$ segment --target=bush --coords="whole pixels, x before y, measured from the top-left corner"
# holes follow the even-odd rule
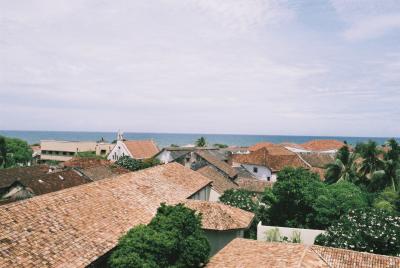
[[[315,244],[320,245],[374,253],[388,255],[400,256],[400,217],[384,211],[375,209],[363,209],[351,211],[346,215],[342,216],[339,221],[328,228],[327,232],[316,237]]]
[[[156,215],[148,225],[140,225],[132,229],[125,235],[120,240],[116,249],[111,255],[109,259],[109,265],[114,268],[133,267],[172,267],[176,268],[193,267],[199,267],[207,261],[210,250],[210,246],[201,228],[201,216],[196,214],[195,211],[185,207],[181,204],[174,206],[168,206],[162,203]]]
[[[135,171],[155,166],[160,164],[159,160],[155,158],[152,158],[144,160],[137,160],[127,156],[122,156],[124,157],[119,158],[119,160],[115,162],[115,164],[122,167],[132,171]]]

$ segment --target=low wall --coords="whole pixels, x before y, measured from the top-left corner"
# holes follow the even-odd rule
[[[257,227],[257,240],[264,241],[267,239],[266,234],[267,231],[276,228],[278,228],[279,232],[282,237],[285,236],[289,238],[289,240],[292,236],[294,231],[296,231],[300,232],[301,236],[301,243],[304,244],[309,245],[313,245],[316,237],[320,234],[326,232],[323,230],[308,229],[294,228],[285,227],[271,226],[265,226],[260,223],[262,222],[260,222]]]

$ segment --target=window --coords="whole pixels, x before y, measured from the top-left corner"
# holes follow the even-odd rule
[[[101,150],[100,153],[102,155],[106,154],[106,150]]]
[[[256,173],[258,172],[258,168],[257,167],[253,167],[253,172]]]
[[[271,177],[267,177],[267,181],[270,181]]]

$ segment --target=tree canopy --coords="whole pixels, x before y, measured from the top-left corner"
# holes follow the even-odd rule
[[[27,165],[32,159],[32,150],[29,146],[27,142],[17,138],[11,138],[0,136],[0,166],[5,168],[12,167],[18,165]]]
[[[206,147],[207,143],[206,139],[204,138],[206,137],[199,137],[201,138],[197,139],[195,143],[196,147]]]
[[[174,206],[168,206],[161,203],[156,215],[148,225],[140,225],[132,229],[120,239],[117,248],[111,255],[109,259],[109,263],[112,268],[139,267],[172,267],[176,268],[195,267],[199,267],[207,261],[210,250],[210,245],[201,228],[201,216],[197,214],[192,210],[181,204]]]

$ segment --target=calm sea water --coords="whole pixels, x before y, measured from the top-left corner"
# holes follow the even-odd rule
[[[243,135],[221,134],[182,134],[160,133],[124,133],[124,137],[127,139],[152,139],[156,141],[161,148],[173,144],[181,145],[192,144],[200,137],[204,136],[210,144],[221,143],[230,145],[245,146],[251,145],[258,142],[265,141],[276,143],[286,142],[301,143],[314,139],[335,139],[345,141],[351,144],[366,141],[370,139],[382,144],[389,138],[385,137],[349,137],[327,136],[295,136],[273,135]],[[57,131],[20,131],[0,130],[0,135],[19,138],[25,140],[30,144],[38,143],[42,140],[51,139],[73,141],[96,141],[102,138],[110,142],[116,139],[116,133],[112,132],[79,132]]]

